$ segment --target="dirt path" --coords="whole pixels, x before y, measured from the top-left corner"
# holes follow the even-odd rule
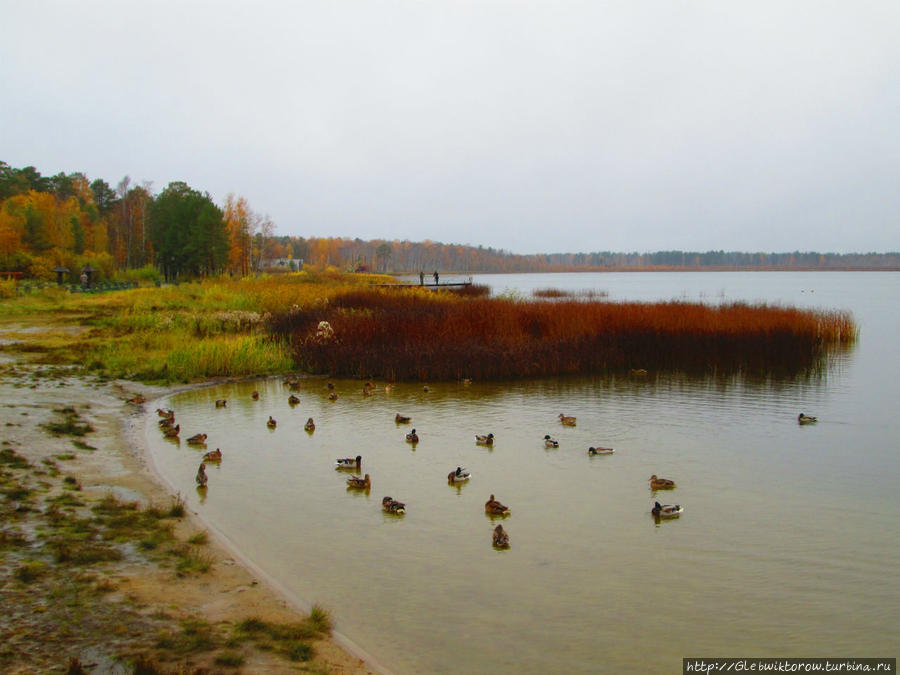
[[[308,616],[288,604],[273,587],[237,560],[191,512],[180,518],[161,518],[152,535],[120,543],[118,535],[98,524],[97,505],[104,499],[131,514],[123,504],[138,502],[139,508],[165,513],[177,503],[148,468],[136,431],[146,412],[143,405],[125,402],[139,395],[150,401],[173,390],[123,382],[106,382],[73,376],[66,367],[26,366],[6,341],[0,360],[0,601],[0,672],[65,672],[73,658],[85,666],[84,673],[131,672],[124,664],[143,657],[158,665],[156,672],[373,673],[364,661],[341,646],[339,637],[317,635],[300,641],[271,629],[266,637],[246,621],[249,617],[265,626],[309,624]],[[112,559],[77,565],[71,552],[86,536]],[[47,426],[69,422],[69,431],[87,423],[93,430],[80,436],[64,431],[55,436]],[[183,560],[209,564],[209,571],[180,571]],[[168,527],[173,537],[157,547],[155,540]],[[63,531],[74,538],[67,549],[60,542]],[[235,629],[244,620],[244,633]],[[309,642],[312,652],[299,647]]]

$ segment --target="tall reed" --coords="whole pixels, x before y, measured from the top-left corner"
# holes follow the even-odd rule
[[[840,312],[816,312],[781,306],[737,304],[718,307],[678,302],[654,303],[617,303],[565,300],[554,302],[491,298],[461,298],[446,294],[361,289],[339,294],[320,307],[299,308],[272,318],[273,330],[292,339],[295,358],[299,366],[315,372],[358,377],[382,377],[393,380],[526,377],[555,374],[622,371],[644,369],[694,373],[793,374],[820,368],[826,355],[854,344],[857,332],[850,315]],[[317,324],[328,320],[334,332],[334,339],[316,338]]]

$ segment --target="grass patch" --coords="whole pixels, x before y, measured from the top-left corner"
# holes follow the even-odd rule
[[[17,530],[0,529],[0,550],[3,550],[13,548],[21,548],[28,545],[28,540],[26,536]]]
[[[77,455],[70,453],[63,453],[61,454],[55,455],[56,459],[63,461],[69,461],[77,459]]]
[[[41,425],[49,432],[56,436],[68,435],[77,436],[83,436],[95,430],[89,423],[82,420],[76,410],[70,406],[59,409],[53,411],[63,418]]]
[[[181,575],[193,573],[206,573],[212,568],[213,558],[209,553],[195,546],[187,545],[180,545],[172,548],[170,552],[177,558],[176,567],[176,572]]]
[[[93,451],[97,449],[96,447],[77,439],[71,441],[73,446],[78,449],[84,450]]]
[[[207,532],[203,531],[195,534],[188,538],[187,543],[194,545],[206,545],[208,542],[208,536]]]
[[[28,561],[17,566],[13,573],[14,578],[25,584],[30,584],[46,575],[48,571],[46,564],[40,561]]]
[[[203,651],[210,651],[216,648],[216,641],[214,631],[207,621],[196,619],[188,619],[180,621],[180,632],[167,631],[160,634],[156,644],[158,648],[168,650],[180,655]]]
[[[245,658],[240,653],[232,651],[226,651],[216,656],[215,661],[216,665],[220,665],[230,667],[238,667],[244,664]]]
[[[32,466],[24,457],[20,455],[10,448],[0,449],[0,464],[15,469],[26,469]]]

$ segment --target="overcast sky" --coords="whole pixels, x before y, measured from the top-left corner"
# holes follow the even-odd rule
[[[152,181],[155,192],[180,179],[222,204],[229,191],[246,197],[253,209],[274,219],[278,234],[421,240],[490,246],[519,253],[664,250],[833,251],[897,251],[900,239],[900,1],[668,1],[478,0],[176,1],[0,0],[0,159],[17,168],[32,164],[44,174],[80,171],[115,185],[123,176]]]

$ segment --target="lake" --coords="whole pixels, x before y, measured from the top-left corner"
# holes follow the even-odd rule
[[[760,381],[670,375],[561,377],[522,381],[405,383],[364,397],[360,381],[333,380],[339,399],[329,402],[325,378],[303,380],[297,406],[288,405],[289,389],[279,378],[223,385],[176,394],[161,403],[174,409],[184,437],[207,432],[207,449],[222,448],[223,462],[208,466],[209,486],[204,496],[195,491],[194,478],[203,450],[163,440],[152,417],[144,431],[157,469],[203,518],[295,599],[331,609],[341,631],[386,669],[398,673],[680,672],[682,657],[895,656],[900,608],[900,584],[896,583],[900,528],[897,344],[900,333],[900,273],[832,272],[649,273],[480,275],[473,279],[503,293],[529,297],[535,288],[604,292],[607,301],[763,302],[852,312],[860,330],[860,342],[821,377]],[[348,490],[334,459],[359,455],[373,485],[370,492]],[[649,512],[655,500],[684,506],[682,517],[656,523]],[[510,516],[496,522],[484,513],[484,503],[492,493],[512,510]],[[408,505],[403,517],[383,514],[380,501],[387,494]],[[511,537],[509,550],[494,550],[490,534],[499,521]],[[447,474],[459,465],[472,471],[472,479],[463,485],[448,485]],[[676,481],[676,490],[650,492],[651,473]],[[492,448],[475,445],[474,435],[490,433],[497,439]],[[613,446],[614,455],[589,457],[587,448]],[[819,417],[816,425],[799,426],[800,411]],[[575,428],[560,425],[558,414],[578,416]],[[421,439],[415,447],[403,440],[413,426]],[[558,438],[559,449],[544,448],[544,434]],[[411,416],[411,425],[395,424],[395,413]],[[313,434],[302,430],[308,417],[316,420]],[[279,423],[273,431],[264,424],[271,414]]]

